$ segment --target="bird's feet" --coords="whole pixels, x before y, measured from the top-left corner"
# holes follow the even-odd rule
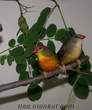
[[[77,69],[80,69],[80,65],[81,63],[79,59],[76,61],[78,66],[77,65]]]
[[[66,74],[67,73],[66,68],[64,64],[61,64],[59,67],[62,71],[63,74]]]
[[[44,77],[47,78],[52,77],[54,73],[52,72],[43,72]]]
[[[56,75],[57,75],[57,70],[50,72],[43,72],[44,77],[46,78],[50,78]]]
[[[44,77],[47,78],[48,77],[48,73],[47,72],[43,72]]]

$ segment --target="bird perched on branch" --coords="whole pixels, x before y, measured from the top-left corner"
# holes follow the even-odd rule
[[[48,75],[51,71],[52,72],[58,68],[61,68],[63,72],[66,72],[64,64],[65,65],[69,64],[71,63],[77,60],[78,60],[78,59],[80,56],[82,48],[82,39],[83,39],[86,37],[82,35],[78,35],[77,37],[74,37],[69,41],[65,44],[63,44],[63,45],[58,52],[57,55],[50,50],[45,46],[42,44],[41,44],[34,48],[33,53],[35,55],[38,57],[38,61],[40,68],[44,71],[42,72],[47,72],[43,75],[47,76],[47,73]]]
[[[44,46],[43,44],[39,44],[38,46],[34,48],[33,53],[35,55],[38,57],[38,60],[40,68],[45,72],[47,73],[45,75],[44,73],[45,77],[48,72],[48,74],[53,71],[57,68],[59,67],[60,63],[56,54],[49,50],[48,47]]]
[[[66,65],[71,63],[75,61],[79,58],[82,51],[82,40],[86,37],[83,35],[79,35],[81,34],[77,35],[76,37],[72,37],[67,43],[62,45],[62,46],[58,52],[57,55],[60,60],[61,64],[62,64]]]

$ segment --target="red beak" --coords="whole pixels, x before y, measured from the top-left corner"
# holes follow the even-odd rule
[[[82,39],[82,40],[86,38],[87,37],[81,34],[79,34],[80,39]]]

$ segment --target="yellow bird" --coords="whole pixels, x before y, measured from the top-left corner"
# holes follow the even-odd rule
[[[77,35],[77,37],[74,37],[70,39],[71,40],[67,42],[69,43],[63,44],[63,45],[58,52],[57,55],[59,58],[61,62],[61,64],[62,64],[66,65],[71,63],[77,60],[80,56],[82,48],[82,40],[86,37],[83,35]]]
[[[42,44],[40,45],[39,45],[36,47],[35,48],[33,51],[33,55],[34,53],[38,58],[39,65],[41,69],[45,72],[51,72],[55,70],[55,69],[59,67],[60,63],[56,54],[51,51],[45,46]]]

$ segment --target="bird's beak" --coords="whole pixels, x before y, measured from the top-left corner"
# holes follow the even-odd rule
[[[86,38],[86,36],[79,34],[80,39],[82,39],[82,40]]]
[[[33,55],[37,53],[37,49],[35,47],[32,52]]]

